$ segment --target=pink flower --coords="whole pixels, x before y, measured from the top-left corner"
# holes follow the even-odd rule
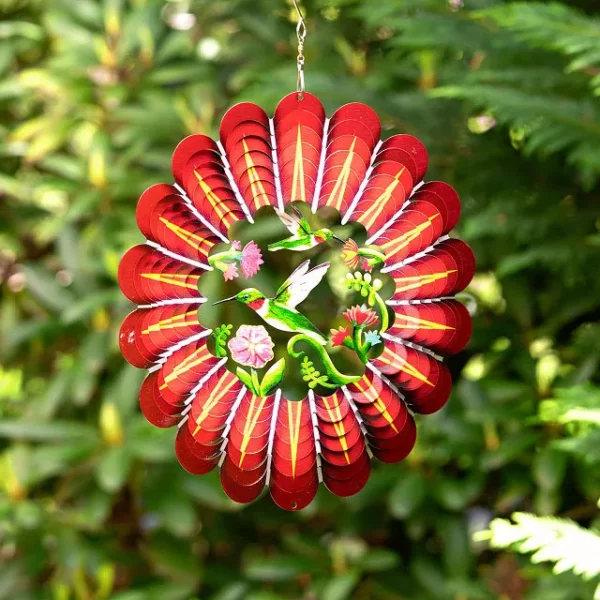
[[[228,342],[228,346],[232,354],[232,358],[240,364],[256,368],[261,368],[267,363],[274,358],[273,348],[274,344],[267,331],[263,325],[257,326],[242,325],[238,329],[235,337]]]
[[[364,304],[360,306],[354,306],[344,312],[343,315],[347,321],[356,326],[364,328],[376,325],[379,321],[378,317],[375,311]]]
[[[362,270],[368,272],[372,271],[373,267],[372,266],[366,258],[363,258],[362,261]]]
[[[239,274],[238,271],[237,266],[233,263],[226,263],[226,267],[224,271],[223,272],[223,276],[225,281],[229,281],[237,278]]]
[[[347,338],[352,336],[352,332],[350,326],[340,327],[337,329],[330,329],[331,334],[331,338],[332,346],[342,346]]]
[[[344,262],[349,268],[354,269],[358,266],[359,260],[359,256],[358,254],[359,248],[356,242],[350,237],[344,244],[342,251],[342,258]]]
[[[241,251],[242,249],[242,247],[241,242],[236,240],[231,242],[231,249],[237,251]]]
[[[253,241],[247,243],[242,252],[241,265],[243,275],[247,278],[252,277],[260,270],[260,265],[264,263],[259,246]]]

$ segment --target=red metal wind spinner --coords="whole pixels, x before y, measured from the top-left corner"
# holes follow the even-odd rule
[[[137,222],[148,243],[128,250],[119,267],[121,291],[139,307],[123,321],[119,344],[128,363],[149,370],[140,392],[140,407],[147,420],[159,427],[179,427],[174,448],[182,467],[198,476],[219,467],[223,489],[237,502],[252,502],[266,486],[277,506],[295,511],[310,504],[321,482],[335,495],[348,496],[361,490],[369,478],[372,456],[388,464],[403,460],[416,442],[415,414],[431,414],[446,405],[451,389],[451,376],[441,357],[461,351],[471,336],[471,318],[465,307],[453,297],[470,283],[475,266],[472,250],[462,241],[447,237],[459,218],[460,200],[453,188],[439,181],[422,183],[428,164],[427,151],[418,139],[401,133],[380,142],[381,126],[375,111],[363,104],[351,103],[341,107],[328,119],[320,101],[310,93],[292,93],[281,100],[272,119],[256,104],[244,103],[231,107],[222,120],[218,143],[203,134],[186,137],[175,150],[172,163],[175,185],[159,184],[148,189],[138,201]],[[313,214],[321,207],[335,208],[345,222],[359,222],[369,237],[364,247],[345,239],[342,254],[350,287],[362,292],[362,306],[346,307],[347,326],[333,331],[329,339],[302,316],[296,307],[326,274],[329,262],[310,270],[305,260],[270,300],[252,287],[232,297],[263,318],[266,327],[241,326],[236,334],[224,328],[213,332],[198,321],[197,310],[205,300],[197,289],[199,280],[208,270],[221,269],[225,279],[237,276],[239,265],[249,278],[260,268],[263,256],[255,244],[245,248],[227,236],[233,223],[252,219],[259,209],[272,206],[292,234],[291,242],[273,245],[290,253],[321,242],[335,244],[340,236],[309,230],[301,211],[292,209],[292,201]],[[260,380],[258,373],[272,358],[271,326],[290,333],[285,369],[306,369],[309,384],[303,401],[286,400],[277,384],[281,379],[281,360]],[[330,347],[345,345],[363,358],[364,376],[352,377],[341,375],[328,357]],[[325,366],[314,369],[292,349],[300,338],[319,349]],[[377,270],[393,278],[396,293],[383,304],[378,295]],[[225,366],[229,355],[252,370],[232,372]],[[229,242],[232,248],[218,259],[211,248]],[[217,351],[209,349],[209,340],[217,339]]]

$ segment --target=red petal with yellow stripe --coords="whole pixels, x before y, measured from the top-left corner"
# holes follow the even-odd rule
[[[472,327],[471,318],[469,313],[463,304],[455,300],[450,299],[438,302],[393,306],[395,316],[393,324],[387,333],[391,336],[409,341],[443,354],[454,354],[462,350],[470,338]]]
[[[148,375],[141,385],[139,396],[140,406],[142,413],[151,424],[161,428],[167,428],[175,426],[180,421],[179,412],[176,408],[170,411],[163,411],[158,404],[158,388],[156,384],[157,373],[155,372]]]
[[[204,271],[200,268],[176,260],[147,245],[140,245],[132,248],[124,255],[119,266],[118,277],[120,287],[127,298],[139,304],[145,304],[177,299],[194,299],[201,300],[202,297],[198,291],[198,280]]]
[[[123,322],[119,335],[119,342],[122,353],[129,363],[139,368],[148,368],[162,356],[168,349],[185,340],[206,330],[199,322],[197,316],[198,304],[185,304],[165,305],[138,309],[129,314]]]
[[[393,300],[403,300],[426,299],[455,294],[465,289],[472,279],[475,269],[475,264],[472,252],[464,242],[454,239],[441,242],[429,252],[416,260],[388,271],[396,286]]]
[[[158,371],[157,385],[161,395],[168,404],[181,406],[202,378],[219,360],[209,350],[206,344],[206,338],[202,338],[173,351]]]
[[[147,189],[141,196],[136,209],[136,216],[139,229],[145,235],[146,239],[183,258],[202,263],[208,269],[207,259],[211,248],[220,241],[207,227],[203,226],[187,205],[174,187],[162,184],[158,184]]]

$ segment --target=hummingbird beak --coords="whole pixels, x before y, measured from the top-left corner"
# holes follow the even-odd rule
[[[233,297],[226,298],[213,303],[213,306],[223,303],[235,300],[236,298],[236,296],[231,296]]]
[[[342,243],[343,245],[345,242],[346,241],[342,239],[334,234],[332,237],[336,240]]]

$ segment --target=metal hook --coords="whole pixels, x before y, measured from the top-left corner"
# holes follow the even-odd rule
[[[296,29],[298,44],[297,67],[298,71],[297,84],[298,100],[302,100],[305,89],[304,68],[305,58],[303,53],[304,43],[307,33],[306,23],[305,22],[304,17],[296,0],[292,0],[294,6],[298,15],[298,21]]]

